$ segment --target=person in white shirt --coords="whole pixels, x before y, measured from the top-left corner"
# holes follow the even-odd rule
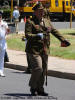
[[[16,29],[16,33],[18,33],[18,26],[19,18],[20,14],[17,6],[14,7],[13,15],[13,19],[15,23]]]
[[[7,23],[2,20],[2,13],[0,11],[0,76],[4,77],[5,76],[4,73],[4,59],[5,51],[7,47],[6,43],[5,36],[9,31],[9,29]]]

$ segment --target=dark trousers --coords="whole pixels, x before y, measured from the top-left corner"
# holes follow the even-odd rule
[[[27,70],[31,70],[32,68],[30,60],[30,56],[27,52],[26,54],[28,66]]]
[[[4,62],[9,62],[9,58],[6,50],[5,51]]]
[[[45,55],[38,55],[30,54],[30,60],[31,64],[33,67],[32,68],[32,72],[31,77],[29,82],[29,86],[34,89],[36,89],[40,91],[44,91],[43,85],[44,85],[45,78],[45,74],[48,62],[48,55],[43,54]]]

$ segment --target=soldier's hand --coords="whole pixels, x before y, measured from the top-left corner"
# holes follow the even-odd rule
[[[38,33],[37,36],[41,38],[39,39],[43,39],[44,35],[43,37],[43,33]]]
[[[61,42],[61,47],[66,47],[71,45],[70,42],[67,41],[67,40],[63,40],[65,41]]]
[[[9,34],[10,30],[8,27],[6,30],[6,34],[5,35]]]

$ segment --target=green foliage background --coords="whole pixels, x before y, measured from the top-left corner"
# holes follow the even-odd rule
[[[48,55],[52,56],[56,56],[67,59],[74,59],[75,61],[75,29],[64,29],[66,30],[62,29],[64,30],[59,30],[62,35],[71,43],[71,46],[67,47],[61,47],[61,42],[55,38],[52,34],[50,35],[51,39],[50,44],[51,42],[50,47],[50,54]],[[7,39],[8,48],[10,49],[17,50],[25,51],[25,42],[21,40],[23,39],[21,39],[23,35],[13,34],[12,34],[8,36]]]

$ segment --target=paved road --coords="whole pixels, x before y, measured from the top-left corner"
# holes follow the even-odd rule
[[[52,22],[53,26],[58,29],[69,29],[70,27],[70,22]],[[17,25],[19,25],[19,31],[22,31],[20,32],[24,31],[25,25],[23,21],[21,24],[21,22]],[[16,32],[15,31],[15,27],[10,25],[9,27],[10,27],[12,33]],[[72,28],[75,28],[75,22],[72,22]]]
[[[42,97],[38,96],[36,97],[32,97],[30,94],[28,83],[29,82],[30,74],[27,74],[22,71],[19,71],[5,68],[5,71],[6,77],[0,77],[0,100],[26,100],[30,98],[30,100],[34,99],[37,100],[75,100],[75,81],[71,80],[56,78],[48,76],[48,84],[47,88],[45,85],[44,88],[45,86],[45,91],[49,93],[49,96],[47,97]]]
[[[52,22],[53,26],[58,29],[69,29],[70,27],[70,22]],[[75,22],[72,22],[72,28],[75,28]]]

